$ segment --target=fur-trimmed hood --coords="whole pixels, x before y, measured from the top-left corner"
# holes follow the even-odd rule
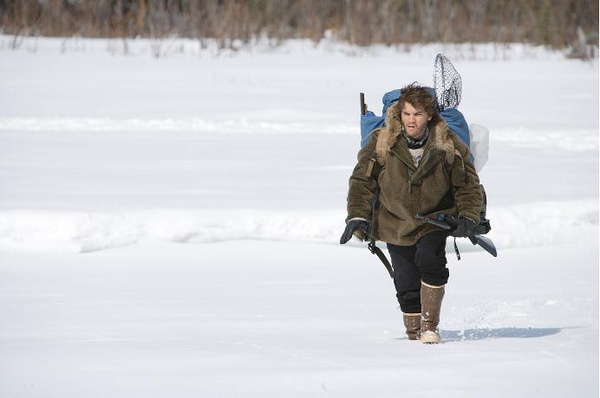
[[[404,130],[401,119],[401,110],[399,100],[388,108],[385,121],[385,125],[380,129],[375,149],[379,163],[384,164],[387,155],[389,151],[397,142]],[[426,147],[446,152],[446,161],[452,165],[455,153],[455,147],[452,139],[450,135],[453,134],[444,120],[438,116],[435,122],[429,124],[430,134]]]

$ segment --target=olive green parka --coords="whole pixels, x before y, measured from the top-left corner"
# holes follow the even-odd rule
[[[370,221],[374,218],[371,234],[374,239],[401,246],[414,245],[422,236],[439,228],[416,219],[417,214],[436,218],[440,214],[445,214],[468,218],[478,223],[483,199],[478,176],[471,160],[469,149],[439,116],[429,126],[429,136],[425,144],[423,156],[418,166],[415,166],[406,141],[402,134],[399,101],[388,108],[385,126],[372,132],[370,141],[358,154],[358,162],[349,181],[349,191],[347,199],[348,220],[360,218]],[[372,203],[378,191],[377,205],[373,211]]]

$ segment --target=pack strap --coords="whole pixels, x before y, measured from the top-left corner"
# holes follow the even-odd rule
[[[378,257],[381,261],[385,267],[389,274],[392,279],[394,278],[394,272],[393,268],[391,264],[383,252],[380,248],[376,246],[375,240],[371,240],[369,244],[368,243],[368,248],[370,252]]]
[[[454,237],[454,248],[457,258],[458,261],[459,259],[460,261],[461,257],[456,241],[456,237]]]
[[[371,221],[368,228],[367,235],[370,239],[368,246],[367,246],[370,252],[378,257],[385,267],[389,274],[392,279],[394,278],[394,271],[393,267],[383,252],[380,248],[376,246],[376,241],[373,237],[373,231],[375,227],[376,217],[376,208],[379,198],[380,189],[377,189],[372,200],[371,207]],[[381,171],[379,169],[377,172]]]

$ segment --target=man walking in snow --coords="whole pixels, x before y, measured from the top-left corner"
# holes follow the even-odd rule
[[[456,228],[451,232],[451,236],[464,237],[472,234],[479,221],[483,198],[478,177],[470,157],[469,149],[449,128],[439,114],[436,101],[428,88],[413,84],[402,88],[399,100],[388,108],[384,127],[373,131],[369,142],[358,154],[358,162],[350,178],[348,195],[346,227],[339,243],[345,244],[354,235],[361,239],[370,238],[386,242],[391,257],[396,295],[401,308],[408,338],[431,344],[440,343],[438,327],[442,301],[449,275],[445,251],[448,232],[416,218],[416,214],[436,219],[441,215],[454,216],[458,221]]]

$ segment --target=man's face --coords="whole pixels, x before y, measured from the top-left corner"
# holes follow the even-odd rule
[[[409,102],[405,102],[401,111],[401,119],[407,135],[413,139],[417,140],[422,138],[426,129],[428,121],[430,121],[432,117],[431,115],[427,114],[423,107],[413,107]]]

